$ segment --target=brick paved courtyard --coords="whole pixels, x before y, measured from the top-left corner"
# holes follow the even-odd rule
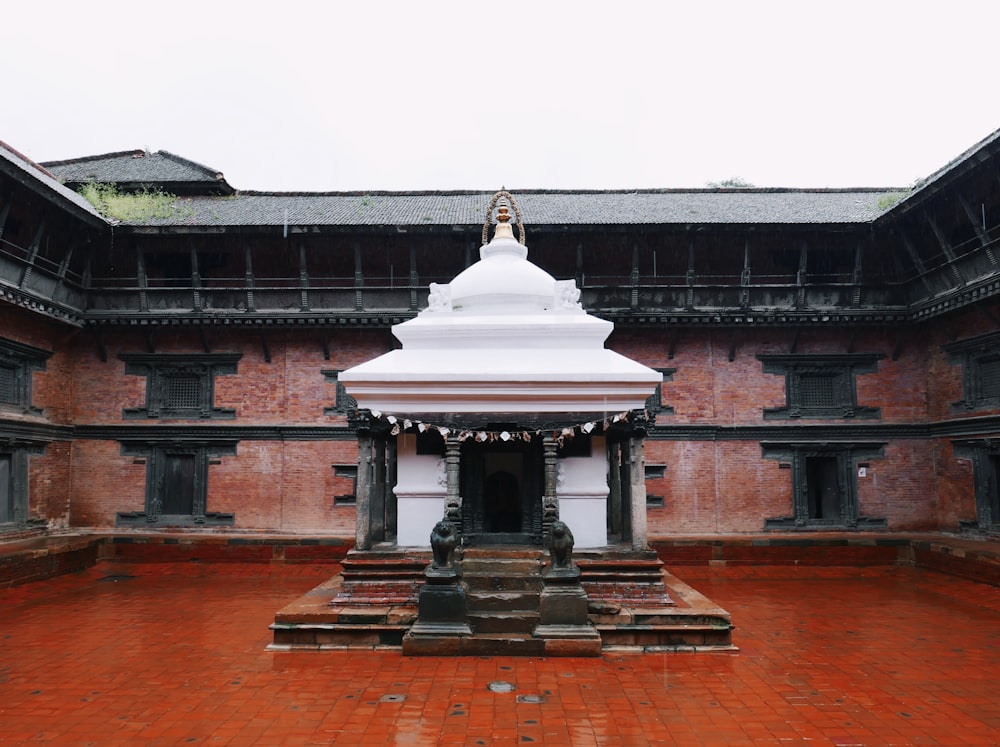
[[[405,658],[396,652],[276,653],[265,651],[275,610],[337,571],[332,565],[195,564],[101,564],[85,572],[0,591],[0,744],[121,745],[733,745],[1000,745],[1000,589],[912,568],[680,568],[676,574],[732,612],[739,654],[605,655],[602,659]]]

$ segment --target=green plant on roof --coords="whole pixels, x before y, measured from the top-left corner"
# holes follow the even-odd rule
[[[885,193],[878,196],[875,201],[876,208],[880,211],[886,211],[901,201],[908,195],[910,190],[904,191],[897,191]]]
[[[80,190],[80,194],[86,199],[105,217],[125,222],[140,222],[153,218],[172,218],[179,212],[175,196],[159,190],[144,190],[133,193],[120,192],[114,184],[86,183]]]
[[[730,189],[753,188],[756,186],[741,177],[736,176],[716,182],[707,182],[705,187],[712,189]]]

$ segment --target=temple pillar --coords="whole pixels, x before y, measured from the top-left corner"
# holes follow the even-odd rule
[[[552,435],[546,435],[543,440],[544,470],[542,516],[542,530],[544,538],[549,536],[552,523],[559,518],[559,506],[557,493],[558,487],[557,456],[557,444]]]
[[[444,518],[451,522],[457,527],[462,527],[462,498],[460,494],[460,477],[461,443],[456,436],[449,435],[445,441],[446,488],[445,507]]]
[[[371,498],[373,473],[372,466],[373,436],[369,433],[358,433],[358,464],[355,496],[356,500],[356,529],[355,548],[359,550],[367,550],[372,548],[371,512]]]
[[[633,549],[647,549],[647,516],[645,476],[644,441],[644,435],[634,435],[629,438],[629,480],[631,532],[631,543]]]

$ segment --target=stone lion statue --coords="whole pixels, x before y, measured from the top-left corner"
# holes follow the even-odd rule
[[[569,569],[573,567],[572,554],[574,543],[574,537],[568,525],[562,521],[557,520],[552,523],[551,528],[549,547],[551,556],[553,569]]]
[[[446,569],[453,567],[453,554],[458,542],[458,537],[454,525],[446,520],[441,520],[432,529],[430,540],[433,556],[432,568]]]

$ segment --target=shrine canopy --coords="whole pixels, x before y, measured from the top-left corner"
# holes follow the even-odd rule
[[[603,346],[614,324],[585,313],[579,301],[580,293],[573,280],[559,281],[527,259],[527,247],[514,237],[508,207],[500,205],[495,237],[480,249],[480,260],[455,277],[450,284],[430,284],[429,307],[414,318],[391,328],[403,347],[342,372],[338,378],[361,408],[389,414],[456,414],[466,422],[496,420],[497,414],[590,414],[611,415],[642,408],[663,375]]]

